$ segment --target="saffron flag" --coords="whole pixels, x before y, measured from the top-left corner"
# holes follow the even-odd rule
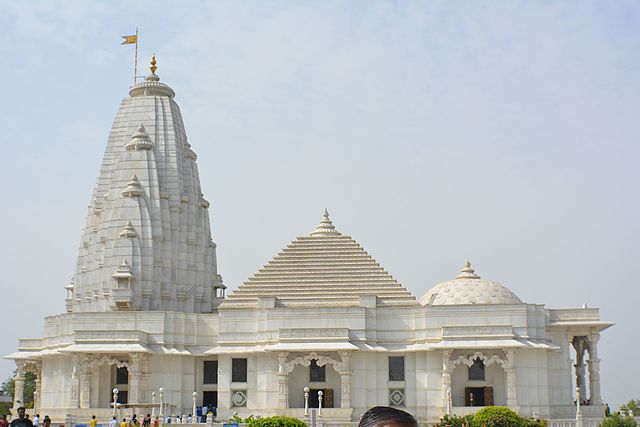
[[[137,44],[137,35],[129,35],[125,36],[120,36],[125,40],[120,44]]]

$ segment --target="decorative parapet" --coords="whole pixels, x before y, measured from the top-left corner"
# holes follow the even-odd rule
[[[110,330],[78,330],[74,332],[73,340],[77,343],[113,342],[116,341],[119,343],[135,343],[146,344],[149,340],[148,333],[142,331],[132,330],[127,331],[123,330],[114,331]]]
[[[600,321],[599,308],[572,308],[570,309],[548,309],[549,322],[585,321]]]
[[[442,338],[462,338],[485,337],[513,337],[514,335],[512,326],[505,325],[503,326],[473,326],[451,327],[442,327]]]
[[[21,350],[39,349],[43,346],[43,339],[39,338],[35,339],[29,338],[20,338],[19,341],[18,346],[18,350]]]
[[[349,339],[349,328],[280,328],[278,336],[281,341],[322,340],[335,340],[335,338],[340,338],[345,340]]]

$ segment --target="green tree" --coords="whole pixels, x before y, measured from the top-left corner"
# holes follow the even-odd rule
[[[440,421],[435,427],[471,427],[474,415],[470,414],[465,416],[460,416],[453,414],[454,415],[445,414]]]
[[[640,400],[635,399],[631,399],[630,401],[625,404],[621,405],[620,410],[625,412],[626,414],[630,410],[631,410],[634,416],[640,416]]]
[[[34,393],[36,389],[36,375],[31,372],[25,372],[24,395],[24,400],[23,405],[27,408],[33,408],[33,401]],[[9,396],[13,401],[15,390],[15,378],[17,374],[17,369],[13,374],[13,375],[5,380],[0,387],[0,389],[4,395]]]
[[[621,416],[617,411],[610,416],[605,418],[599,425],[599,427],[636,427],[637,423],[632,417],[626,416]]]
[[[515,412],[506,407],[490,406],[479,410],[474,416],[472,423],[473,427],[520,427],[524,425],[524,420]]]

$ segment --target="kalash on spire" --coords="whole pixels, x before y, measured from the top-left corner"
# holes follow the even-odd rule
[[[151,61],[151,74],[130,88],[129,97],[124,98],[116,115],[91,200],[81,242],[75,275],[67,290],[67,312],[98,312],[128,310],[156,310],[190,312],[209,312],[217,306],[224,295],[224,286],[217,272],[215,245],[212,239],[208,212],[209,202],[204,199],[200,184],[195,153],[188,142],[179,107],[174,100],[175,92],[159,79],[155,54]]]

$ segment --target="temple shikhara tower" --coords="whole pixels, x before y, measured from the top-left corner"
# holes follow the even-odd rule
[[[523,301],[504,285],[481,277],[468,262],[451,279],[431,287],[426,282],[412,285],[431,290],[419,299],[399,283],[351,237],[337,230],[326,209],[317,226],[310,225],[308,234],[298,237],[228,296],[218,270],[207,201],[199,180],[196,153],[189,142],[173,89],[159,80],[154,56],[149,77],[131,87],[115,117],[82,231],[75,275],[66,288],[66,312],[45,318],[44,338],[20,340],[18,351],[8,356],[17,363],[14,408],[24,402],[24,376],[27,371],[36,373],[35,411],[61,422],[70,415],[85,421],[95,414],[101,423],[133,414],[177,415],[192,414],[194,405],[216,407],[220,421],[237,412],[241,417],[279,414],[305,418],[305,405],[321,408],[324,423],[354,422],[371,406],[388,405],[403,408],[423,422],[436,422],[445,414],[470,414],[487,405],[508,406],[523,415],[545,417],[553,427],[575,420],[578,406],[586,427],[591,427],[604,413],[600,382],[599,336],[611,323],[600,320],[598,308],[553,309]]]

